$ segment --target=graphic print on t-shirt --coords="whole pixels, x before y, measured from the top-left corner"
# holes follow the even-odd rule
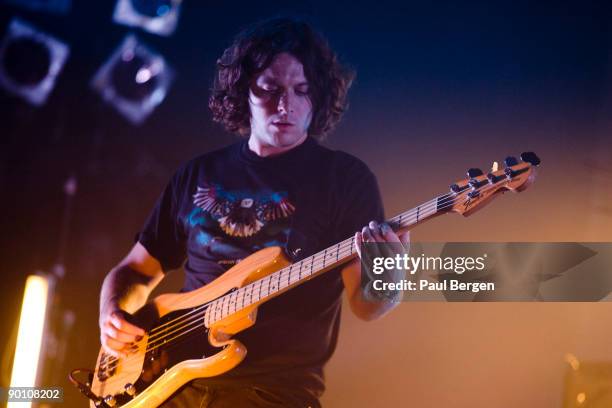
[[[221,264],[229,265],[234,264],[234,260],[240,259],[257,250],[267,246],[285,244],[289,230],[289,219],[295,209],[294,205],[288,200],[286,192],[276,192],[266,189],[256,191],[244,190],[226,190],[219,184],[197,186],[197,190],[193,195],[193,203],[195,207],[187,219],[191,227],[200,229],[196,235],[197,242],[207,254]]]

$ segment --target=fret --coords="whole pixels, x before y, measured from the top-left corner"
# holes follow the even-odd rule
[[[206,309],[204,316],[204,323],[205,327],[209,327],[210,317],[210,304]]]
[[[261,298],[261,281],[259,280],[256,285],[258,290],[257,296],[255,300],[255,302],[259,301]]]
[[[283,278],[283,283],[284,284],[280,285],[283,289],[284,288],[288,286],[289,286],[289,276],[287,276],[287,281],[285,282]],[[286,268],[282,270],[281,271],[281,278],[287,272]]]
[[[289,271],[289,277],[288,275],[289,284],[290,284],[294,283],[292,282],[293,272],[294,264],[292,264],[291,266],[290,264]]]
[[[220,308],[218,307],[219,301],[215,301],[217,302],[214,302],[215,315],[215,321],[216,321],[220,320]]]
[[[243,309],[245,305],[244,304],[245,299],[244,298],[244,291],[242,288],[237,291],[241,294],[240,295],[239,300],[240,298],[238,305],[237,303],[238,310]]]
[[[222,298],[222,302],[221,313],[222,317],[225,317],[227,314],[227,305],[228,298],[227,296],[223,296]]]
[[[271,282],[270,276],[266,276],[264,279],[266,282],[266,286],[265,297],[267,297],[270,293],[270,280]]]
[[[248,285],[247,284],[248,289],[246,292],[246,293],[248,297],[248,303],[249,305],[253,303],[253,298],[254,284],[252,283]]]
[[[323,253],[323,264],[322,268],[325,268],[327,259],[327,248],[326,248]],[[311,275],[312,273],[312,267],[311,269]]]
[[[231,293],[229,301],[229,312],[231,313],[235,313],[236,311],[236,293],[235,291]]]
[[[270,281],[269,290],[270,294],[272,294],[276,292],[278,287],[278,283],[275,283],[274,281],[276,277],[274,273],[273,275],[270,276]]]
[[[250,304],[248,297],[249,295],[250,285],[251,284],[247,285],[243,288],[242,289],[244,293],[243,294],[243,305],[246,306]]]
[[[278,272],[279,274],[279,290],[285,287],[286,287],[284,280],[285,268],[283,268]]]

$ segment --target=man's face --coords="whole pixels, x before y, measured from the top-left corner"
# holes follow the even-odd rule
[[[251,138],[256,138],[259,144],[272,148],[286,148],[294,145],[305,138],[312,118],[312,104],[308,92],[308,83],[305,77],[302,64],[293,56],[287,53],[281,53],[276,56],[268,67],[254,78],[250,86],[249,95],[251,134]]]

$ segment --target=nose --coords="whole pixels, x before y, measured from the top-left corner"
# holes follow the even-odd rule
[[[279,113],[286,114],[293,111],[290,100],[289,93],[287,90],[280,95],[277,108],[279,112]]]

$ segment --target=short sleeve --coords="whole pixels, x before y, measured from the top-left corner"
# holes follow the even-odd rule
[[[338,181],[340,185],[338,189],[339,210],[337,214],[337,227],[338,239],[344,239],[352,236],[355,232],[359,231],[371,221],[383,222],[385,220],[384,213],[384,208],[376,176],[372,173],[366,165],[354,158],[355,162],[348,166],[341,172],[342,176]]]
[[[136,236],[136,240],[142,244],[153,257],[157,259],[160,263],[164,272],[178,268],[182,265],[186,257],[186,238],[178,214],[179,204],[177,199],[177,195],[181,188],[179,175],[175,174],[162,193],[148,217],[142,229]]]

